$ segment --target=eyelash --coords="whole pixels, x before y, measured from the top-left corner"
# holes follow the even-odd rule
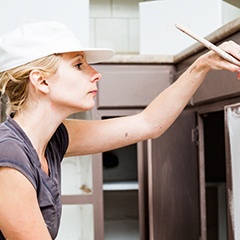
[[[75,67],[79,69],[80,69],[80,68],[83,63],[82,62],[75,65]]]

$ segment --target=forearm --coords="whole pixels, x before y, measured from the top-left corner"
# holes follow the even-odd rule
[[[172,124],[182,111],[205,78],[207,74],[210,69],[204,62],[204,58],[198,58],[179,78],[179,79],[157,96],[148,106],[141,114],[147,123],[150,127],[150,135],[149,137],[153,138],[158,137]]]

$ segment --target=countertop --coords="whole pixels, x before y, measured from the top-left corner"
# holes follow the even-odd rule
[[[200,51],[205,48],[205,47],[198,43],[197,43],[187,48],[183,51],[176,55],[150,55],[128,54],[117,54],[109,61],[106,63],[115,63],[113,64],[119,63],[123,63],[121,64],[128,63],[149,63],[173,64],[185,59],[186,58]],[[213,43],[215,43],[222,40],[239,31],[240,29],[240,17],[224,25],[207,36],[206,39]]]

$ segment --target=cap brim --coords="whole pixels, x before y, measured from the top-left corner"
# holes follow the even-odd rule
[[[85,48],[87,49],[83,49],[84,55],[85,53],[86,61],[90,64],[96,63],[103,62],[107,61],[113,57],[115,53],[112,49],[102,48]]]

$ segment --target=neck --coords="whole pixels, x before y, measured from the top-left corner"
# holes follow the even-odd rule
[[[41,159],[45,158],[45,153],[46,147],[50,139],[60,124],[67,116],[65,116],[58,114],[45,106],[43,107],[45,108],[41,109],[38,107],[31,111],[29,109],[27,110],[22,111],[18,113],[14,116],[14,119],[20,126],[26,134],[27,135],[38,154],[40,160]]]

